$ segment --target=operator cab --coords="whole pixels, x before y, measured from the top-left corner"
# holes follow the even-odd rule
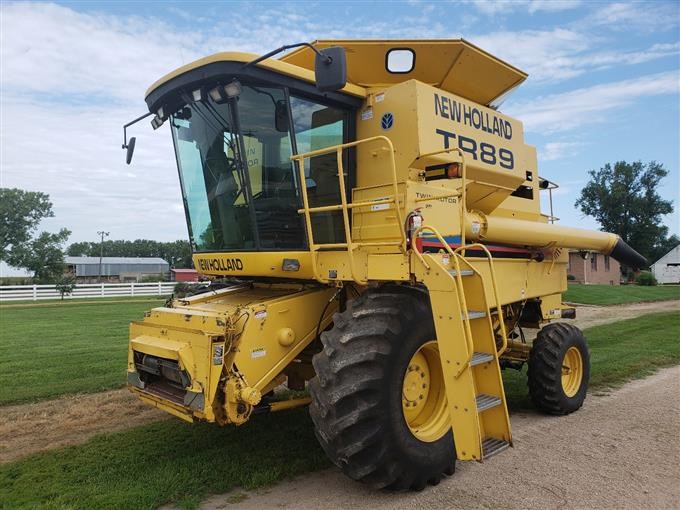
[[[340,202],[335,155],[324,155],[311,158],[305,164],[305,182],[301,184],[297,168],[291,159],[293,155],[347,142],[354,138],[354,113],[362,100],[335,92],[321,92],[314,85],[239,62],[221,60],[183,73],[156,88],[146,98],[151,112],[156,112],[155,123],[159,125],[168,120],[172,134],[192,246],[194,253],[208,252],[307,251],[308,243],[303,217],[297,212],[301,206],[301,187],[305,185],[311,205],[320,207]],[[324,242],[345,242],[341,215],[338,210],[316,215],[313,227]],[[347,155],[346,167],[352,172],[353,163]]]
[[[306,186],[309,197],[319,205],[327,205],[339,202],[334,156],[312,158],[305,170],[305,183],[299,183],[298,173],[290,159],[292,155],[348,141],[351,117],[347,109],[299,95],[287,88],[255,83],[232,81],[228,85],[239,91],[236,95],[222,99],[215,91],[220,86],[216,85],[203,99],[187,105],[169,118],[194,250],[198,252],[219,251],[306,250],[305,228],[300,213],[300,186]],[[334,220],[338,213],[318,219],[327,223],[326,228],[320,228],[330,239],[342,234],[341,224]]]

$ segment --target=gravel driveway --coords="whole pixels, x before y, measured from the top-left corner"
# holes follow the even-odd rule
[[[662,370],[650,377],[630,383],[607,396],[599,397],[589,395],[582,410],[565,417],[549,417],[532,413],[511,415],[515,446],[483,463],[459,463],[455,476],[444,480],[437,487],[430,487],[419,493],[392,494],[370,490],[346,478],[335,469],[325,470],[257,492],[245,493],[238,491],[208,499],[200,507],[205,510],[228,509],[410,509],[503,508],[542,509],[551,508],[646,509],[680,509],[680,366]]]

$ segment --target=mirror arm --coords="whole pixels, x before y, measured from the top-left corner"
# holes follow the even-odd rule
[[[152,111],[147,113],[135,119],[128,123],[123,126],[124,134],[124,141],[122,147],[123,149],[127,149],[128,145],[127,141],[126,128],[138,122],[151,115],[152,115]]]
[[[289,45],[285,45],[281,47],[271,51],[243,65],[240,70],[242,70],[249,66],[254,65],[276,54],[286,50],[303,46],[309,47],[311,49],[319,56],[325,59],[325,63],[329,64],[332,62],[332,58],[326,55],[322,52],[309,43],[304,42]]]

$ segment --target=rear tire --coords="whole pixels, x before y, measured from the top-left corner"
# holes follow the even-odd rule
[[[451,475],[455,469],[455,450],[450,426],[434,427],[437,432],[429,436],[430,441],[424,441],[415,436],[406,420],[404,388],[405,373],[412,368],[412,359],[424,344],[429,344],[428,356],[432,354],[432,342],[436,337],[429,300],[427,293],[411,287],[387,286],[377,290],[370,290],[350,303],[346,312],[334,314],[334,327],[320,336],[325,349],[314,357],[313,362],[317,376],[309,382],[311,398],[310,413],[314,423],[316,436],[330,460],[351,478],[377,488],[393,490],[421,490],[428,484],[437,484],[444,474]],[[429,372],[442,369],[430,362]],[[437,391],[438,398],[445,398],[443,391]]]
[[[561,323],[554,323],[546,326],[540,330],[530,352],[528,367],[528,382],[530,398],[539,409],[549,414],[564,415],[574,412],[581,407],[586,397],[590,371],[589,351],[581,330],[569,324]]]

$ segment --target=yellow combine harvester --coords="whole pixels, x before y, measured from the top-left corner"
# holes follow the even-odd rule
[[[555,186],[539,176],[535,148],[524,143],[523,124],[499,112],[494,103],[525,80],[526,74],[463,40],[317,41],[276,59],[241,53],[219,53],[182,67],[152,85],[145,98],[155,127],[170,124],[196,269],[219,279],[190,297],[176,298],[131,325],[128,364],[128,386],[141,400],[185,420],[239,425],[256,413],[308,405],[319,442],[331,460],[349,476],[377,488],[418,489],[453,472],[456,459],[482,461],[513,444],[500,369],[528,365],[529,393],[536,406],[551,414],[569,414],[583,405],[589,378],[589,354],[582,332],[567,323],[549,323],[528,343],[522,330],[575,315],[560,299],[566,288],[567,249],[600,251],[636,268],[646,261],[614,234],[558,226],[540,211],[540,192]],[[309,398],[285,399],[280,386],[309,391]],[[124,143],[130,161],[135,143]]]

